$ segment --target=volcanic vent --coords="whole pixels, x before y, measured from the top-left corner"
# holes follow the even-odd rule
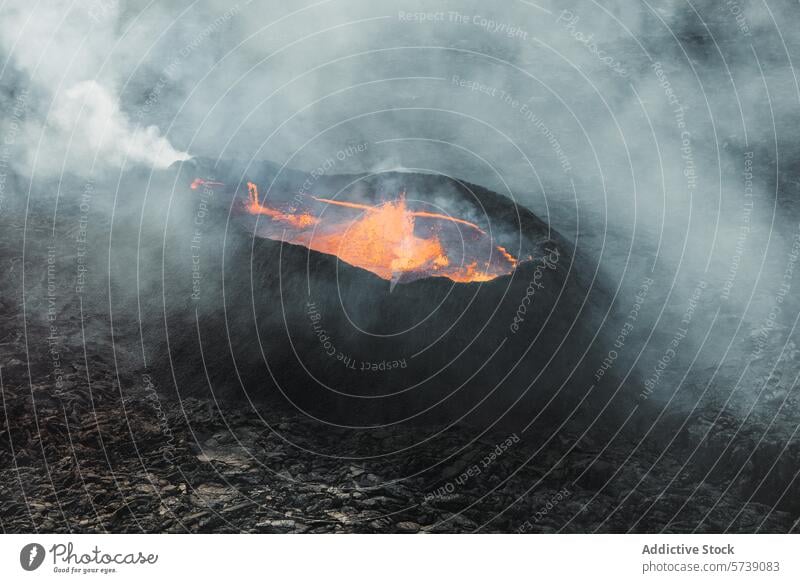
[[[231,162],[211,167],[203,160],[184,165],[177,182],[184,182],[188,199],[196,206],[197,196],[216,203],[206,217],[200,256],[190,256],[184,241],[167,254],[186,254],[165,274],[166,322],[169,344],[161,343],[160,354],[169,349],[171,363],[162,380],[182,394],[210,391],[217,397],[243,396],[254,402],[282,403],[325,422],[361,427],[390,423],[453,420],[533,418],[556,422],[584,396],[588,383],[582,378],[594,308],[607,300],[599,290],[587,290],[589,270],[577,267],[569,245],[531,212],[486,189],[440,176],[409,173],[325,176],[315,181],[313,193],[302,191],[308,175],[266,163],[248,167]],[[585,310],[587,292],[600,296],[591,298]]]
[[[261,202],[257,184],[248,181],[248,199],[244,208],[247,213],[267,219],[258,222],[254,232],[259,236],[301,245],[313,250],[335,256],[353,266],[362,268],[394,283],[407,282],[426,277],[445,277],[457,282],[487,281],[511,273],[519,261],[503,247],[495,244],[491,236],[477,224],[451,215],[413,208],[425,206],[425,200],[408,201],[405,192],[376,204],[366,204],[311,195],[302,197],[303,210],[278,209]]]

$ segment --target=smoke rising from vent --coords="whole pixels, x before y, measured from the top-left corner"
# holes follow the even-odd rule
[[[120,109],[118,101],[110,92],[94,81],[85,81],[77,84],[66,91],[62,100],[57,104],[52,116],[53,125],[64,134],[47,139],[62,139],[66,136],[80,148],[86,148],[86,156],[96,156],[103,163],[120,167],[126,162],[151,166],[157,169],[163,169],[178,161],[188,160],[190,156],[185,152],[178,152],[153,124],[145,128],[135,127]]]
[[[14,136],[6,166],[40,201],[56,195],[51,183],[30,177],[86,180],[99,172],[133,168],[162,169],[193,156],[240,161],[241,185],[261,160],[270,160],[283,170],[312,171],[308,193],[326,198],[334,193],[315,191],[320,176],[398,170],[441,174],[491,188],[530,209],[569,240],[588,261],[583,269],[608,283],[622,314],[644,279],[657,276],[661,295],[650,294],[653,322],[670,339],[669,317],[681,317],[699,281],[709,282],[704,298],[721,306],[714,334],[743,314],[755,330],[774,304],[774,286],[783,278],[795,231],[795,184],[787,174],[800,155],[795,136],[800,90],[792,73],[800,27],[782,26],[797,19],[793,7],[728,3],[698,7],[675,1],[664,4],[519,2],[489,6],[482,2],[444,2],[433,10],[427,2],[320,1],[291,6],[217,2],[162,4],[97,0],[82,7],[61,1],[43,10],[16,1],[3,7],[0,28],[4,65],[0,81],[3,105],[13,112],[21,90],[26,91],[22,114],[3,119],[1,131]],[[163,208],[134,207],[133,220],[161,228]],[[174,192],[146,193],[145,187],[124,196],[136,200],[165,199],[192,206]],[[649,341],[638,365],[648,370],[663,350]],[[700,344],[714,312],[707,310],[692,322]],[[276,193],[290,200],[295,193],[277,193],[280,182],[259,185],[268,202]],[[95,196],[94,212],[112,203],[113,188]],[[158,231],[140,238],[144,247],[161,240]],[[721,356],[712,350],[697,360],[711,365]],[[429,200],[451,202],[448,192],[433,192]],[[458,215],[477,223],[474,209],[459,209]],[[139,285],[145,285],[151,269],[141,269]],[[743,331],[735,325],[724,330],[727,338]],[[346,199],[360,200],[355,186]],[[67,191],[60,205],[75,201]]]
[[[800,368],[800,186],[797,129],[800,118],[800,11],[795,2],[765,2],[478,0],[261,0],[103,0],[9,1],[0,5],[0,317],[0,382],[7,427],[0,425],[1,528],[15,532],[24,521],[38,531],[202,529],[292,529],[437,531],[437,525],[470,530],[786,531],[800,528],[800,451],[796,446]],[[445,501],[436,484],[458,488]],[[463,468],[485,458],[478,472]]]

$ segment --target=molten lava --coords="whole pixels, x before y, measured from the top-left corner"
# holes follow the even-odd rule
[[[491,237],[475,223],[448,215],[410,209],[403,193],[399,198],[376,205],[371,205],[310,196],[309,206],[319,203],[332,208],[318,208],[319,212],[279,210],[260,202],[256,183],[248,182],[248,198],[242,206],[246,214],[271,219],[256,223],[256,235],[299,245],[334,256],[349,264],[369,271],[394,283],[411,281],[425,277],[446,277],[456,282],[483,282],[513,272],[519,261],[503,247],[495,244]],[[193,189],[205,182],[197,178],[191,185]],[[352,211],[360,211],[356,217]]]
[[[196,177],[190,185],[191,190],[195,190],[202,186],[224,186],[224,183],[206,180],[201,179]]]
[[[396,201],[388,202],[376,207],[369,207],[363,216],[327,233],[314,233],[302,243],[312,249],[337,256],[345,262],[368,270],[385,279],[392,280],[408,272],[426,272],[432,275],[449,265],[449,259],[438,237],[424,238],[416,236],[414,216],[407,208],[405,200],[401,198]]]
[[[307,213],[285,213],[266,206],[259,202],[257,185],[248,181],[248,203],[245,209],[251,214],[268,216],[274,220],[287,223],[292,226],[300,228],[305,228],[314,225],[318,223],[318,219]]]
[[[475,229],[481,233],[485,233],[480,227],[468,221],[442,214],[419,211],[407,211],[408,214],[414,217],[419,217],[445,220],[469,226]],[[370,212],[378,212],[380,208],[362,204],[339,201],[316,197],[312,197],[317,201],[349,208],[361,209]],[[401,200],[405,196],[401,194]]]
[[[518,261],[501,246],[495,246],[484,230],[471,222],[446,215],[409,209],[405,198],[402,194],[398,199],[374,206],[314,197],[316,201],[337,207],[361,211],[360,216],[342,221],[332,220],[330,224],[320,226],[309,232],[296,233],[287,240],[320,252],[336,256],[344,262],[367,270],[394,283],[433,276],[446,277],[459,283],[488,281],[511,272],[516,268]],[[469,232],[462,235],[458,225],[469,226]],[[419,227],[417,219],[426,219],[427,225]]]
[[[344,262],[367,270],[394,283],[411,281],[425,277],[440,276],[462,283],[487,281],[512,272],[519,262],[502,247],[495,245],[485,231],[472,222],[442,214],[409,209],[404,194],[397,199],[373,206],[364,204],[313,197],[314,201],[340,209],[360,211],[359,216],[342,218],[328,213],[324,221],[307,213],[288,214],[269,209],[259,204],[255,185],[248,184],[251,196],[246,210],[252,214],[267,215],[275,221],[289,222],[298,229],[271,229],[268,225],[257,232],[263,236],[305,246],[316,251],[336,256]],[[469,227],[468,232],[462,233],[459,226]]]

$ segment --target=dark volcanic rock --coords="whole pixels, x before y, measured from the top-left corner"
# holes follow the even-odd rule
[[[86,256],[74,229],[82,217],[63,200],[54,226],[52,203],[33,205],[24,223],[0,214],[0,530],[4,532],[259,532],[282,533],[373,532],[787,532],[798,529],[796,422],[800,405],[791,387],[771,373],[772,363],[753,364],[747,385],[766,405],[755,408],[732,399],[726,382],[696,404],[671,407],[644,440],[630,430],[608,431],[594,420],[606,395],[588,389],[580,366],[562,391],[559,383],[586,348],[581,340],[607,299],[583,281],[594,273],[577,258],[546,270],[532,309],[512,335],[509,326],[535,268],[536,249],[555,246],[566,259],[571,251],[554,233],[542,238],[541,222],[519,209],[535,262],[487,285],[455,286],[445,280],[422,280],[388,290],[388,282],[305,249],[253,238],[234,221],[227,222],[229,203],[222,195],[209,201],[199,240],[200,298],[191,298],[194,228],[200,201],[182,185],[170,200],[170,184],[187,183],[177,170],[154,176],[151,203],[165,212],[142,215],[133,191],[147,175],[123,179],[112,239],[105,208],[91,216]],[[390,371],[353,371],[325,353],[308,315],[309,295],[336,345],[360,360],[406,355],[408,366]],[[452,392],[445,402],[408,422],[367,429],[332,426],[297,411],[293,402],[326,419],[365,425],[419,411]],[[517,216],[508,201],[474,187],[495,216]],[[140,215],[166,228],[166,235],[139,244]],[[417,325],[399,338],[361,335],[342,314],[343,303],[355,321],[382,335]],[[286,341],[290,336],[307,369],[347,394],[324,392],[313,382]],[[779,365],[787,379],[800,371],[800,353],[793,349]],[[484,420],[478,425],[455,420],[475,404]],[[89,266],[84,289],[75,290],[80,265]],[[418,378],[427,366],[444,369],[428,381]],[[529,344],[533,346],[518,369],[504,378]],[[421,386],[389,398],[386,393],[419,382]],[[519,396],[521,402],[501,419],[499,414]],[[421,184],[441,178],[402,177]],[[429,342],[433,348],[411,358]]]
[[[498,422],[511,427],[516,420],[539,416],[539,422],[557,427],[589,393],[584,409],[604,401],[599,391],[592,394],[593,328],[607,307],[608,297],[600,287],[591,285],[592,271],[543,221],[506,198],[476,186],[432,175],[390,173],[381,176],[320,178],[313,187],[323,192],[336,191],[344,183],[354,182],[367,191],[405,190],[410,198],[419,200],[446,192],[460,206],[485,215],[508,249],[519,256],[528,257],[512,274],[481,283],[455,283],[446,278],[432,277],[394,286],[371,273],[307,248],[251,236],[248,219],[225,215],[220,208],[205,219],[206,225],[218,225],[228,218],[225,229],[206,226],[200,255],[193,263],[188,244],[173,252],[185,254],[183,263],[163,277],[166,326],[159,352],[173,355],[170,369],[160,369],[161,386],[177,385],[178,394],[207,394],[208,378],[215,394],[257,401],[277,399],[327,422],[361,427],[402,422]],[[280,188],[294,192],[302,182],[303,175],[280,181]],[[192,268],[199,263],[202,280],[193,279]],[[268,172],[252,171],[267,183]]]

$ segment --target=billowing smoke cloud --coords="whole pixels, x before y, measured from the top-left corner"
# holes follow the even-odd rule
[[[70,139],[77,148],[86,149],[86,154],[95,156],[104,163],[120,167],[126,162],[134,164],[143,163],[162,170],[177,161],[190,159],[187,153],[176,150],[154,125],[143,128],[134,125],[120,109],[118,99],[96,81],[91,80],[81,82],[68,89],[56,105],[50,119],[61,134],[48,139]]]
[[[118,91],[130,69],[124,64],[142,48],[138,43],[126,44],[119,39],[119,27],[123,20],[123,6],[117,1],[103,0],[81,7],[65,2],[50,3],[47,10],[25,3],[14,2],[3,6],[0,21],[0,46],[5,58],[0,83],[0,94],[14,115],[2,125],[6,135],[14,135],[7,144],[11,149],[9,167],[24,176],[58,176],[64,173],[80,176],[88,176],[104,170],[143,164],[158,169],[188,158],[187,154],[176,149],[157,127],[142,116],[132,117],[122,104]]]
[[[39,6],[15,1],[0,8],[0,46],[7,60],[0,76],[0,97],[10,113],[0,130],[14,141],[8,164],[23,175],[87,175],[95,168],[139,164],[160,168],[191,155],[226,159],[267,160],[306,171],[323,167],[326,174],[379,171],[400,168],[437,172],[489,187],[534,210],[589,255],[612,286],[632,295],[657,266],[660,298],[653,291],[648,299],[667,340],[674,336],[668,316],[683,317],[699,280],[707,283],[703,297],[721,303],[719,322],[737,322],[744,312],[757,329],[776,298],[775,285],[787,274],[796,231],[796,183],[783,173],[797,164],[798,85],[790,66],[800,61],[796,8],[779,4],[666,2],[658,6],[626,2],[455,2],[339,0],[296,3],[161,2],[96,0],[80,7],[65,1]],[[620,297],[618,307],[624,314],[633,300]],[[692,334],[703,329],[696,317]]]

